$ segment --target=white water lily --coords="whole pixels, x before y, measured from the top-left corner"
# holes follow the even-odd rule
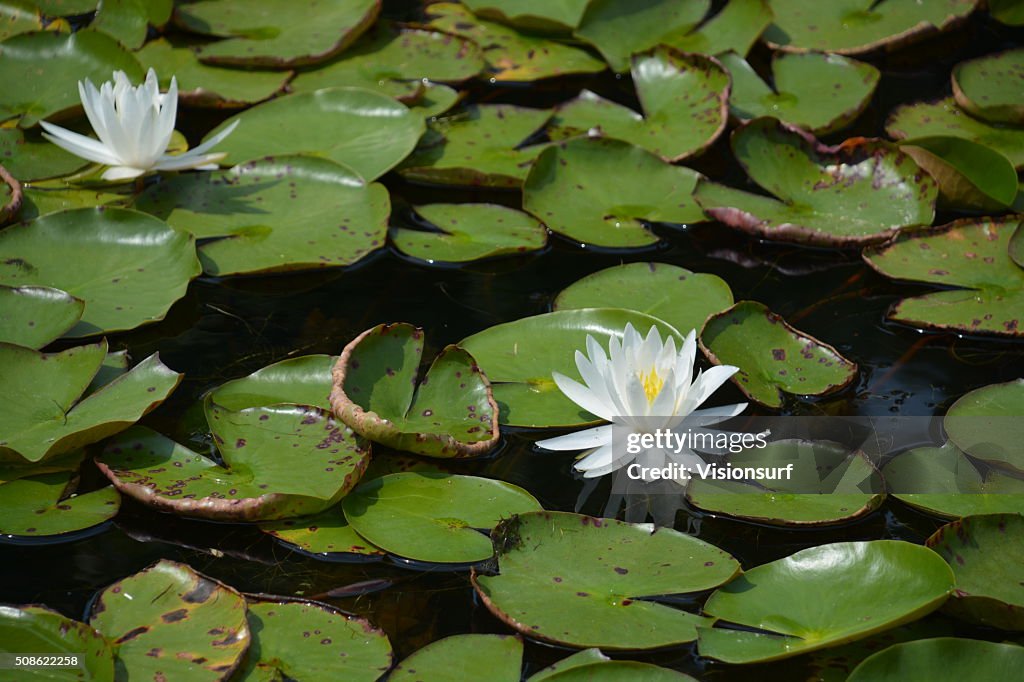
[[[587,337],[587,354],[577,351],[574,359],[584,385],[556,371],[553,378],[559,389],[576,404],[602,419],[613,423],[537,442],[538,446],[552,450],[587,450],[574,465],[587,479],[604,475],[631,463],[637,457],[626,452],[615,452],[613,445],[613,428],[617,424],[645,434],[659,428],[675,428],[685,419],[688,426],[703,427],[723,421],[740,414],[746,407],[746,403],[697,410],[699,406],[739,369],[733,366],[716,366],[700,374],[691,382],[696,354],[696,331],[690,331],[679,351],[672,336],[664,343],[657,328],[652,326],[645,339],[628,323],[621,340],[611,337],[607,354],[592,336]],[[671,459],[690,468],[704,461],[690,450],[671,453]],[[665,462],[647,460],[643,466],[659,466]],[[670,455],[659,450],[656,455]]]
[[[112,81],[105,82],[98,90],[90,80],[79,81],[79,92],[84,111],[99,140],[91,138],[43,121],[44,137],[72,154],[92,162],[109,166],[102,176],[104,180],[123,180],[135,178],[151,171],[175,171],[191,169],[210,170],[217,168],[216,162],[225,157],[227,153],[208,153],[211,149],[229,135],[238,123],[233,124],[206,142],[181,154],[173,155],[166,153],[174,130],[178,100],[176,79],[172,78],[168,92],[161,95],[156,72],[150,68],[143,85],[133,86],[123,71],[114,72]]]

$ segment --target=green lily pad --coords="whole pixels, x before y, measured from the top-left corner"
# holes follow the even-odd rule
[[[935,102],[922,102],[900,106],[891,114],[886,124],[886,131],[889,136],[898,140],[937,136],[951,136],[963,138],[991,148],[1006,157],[1017,169],[1024,168],[1024,126],[990,123],[974,118],[958,107],[952,96]]]
[[[219,172],[182,174],[152,186],[135,201],[135,208],[162,218],[173,227],[192,233],[197,239],[217,238],[199,245],[198,253],[205,272],[212,275],[259,274],[351,265],[385,244],[390,204],[387,190],[379,183],[367,183],[354,172],[332,161],[299,155],[260,159]]]
[[[312,680],[329,671],[332,676],[352,682],[374,682],[392,665],[392,650],[387,635],[363,619],[346,615],[323,604],[298,601],[277,602],[259,601],[249,603],[247,617],[252,638],[245,662],[234,679],[241,681]]]
[[[420,472],[407,472],[387,475],[364,483],[342,500],[345,516],[358,534],[388,552],[412,560],[436,563],[469,563],[482,561],[492,557],[491,541],[478,530],[491,529],[504,518],[541,509],[540,504],[525,490],[506,482],[478,477]]]
[[[587,335],[593,336],[599,345],[607,349],[610,336],[621,339],[626,325],[631,324],[644,337],[653,325],[658,328],[661,338],[672,337],[679,349],[684,340],[680,333],[661,320],[636,311],[610,308],[602,309],[565,310],[526,318],[490,327],[459,342],[459,346],[470,352],[492,383],[492,390],[500,411],[499,420],[502,425],[538,427],[566,427],[596,422],[597,418],[581,408],[562,394],[552,379],[552,372],[557,371],[579,382],[580,377],[574,361],[575,352],[585,350]]]
[[[997,151],[964,138],[948,136],[939,136],[905,140],[900,145],[901,149],[912,157],[916,163],[937,181],[939,188],[939,204],[950,208],[986,211],[1002,211],[1013,204],[1018,192],[1017,174],[1011,162]]]
[[[668,47],[660,47],[648,53],[634,56],[632,60],[632,78],[643,113],[642,117],[631,109],[585,90],[575,99],[561,106],[552,120],[550,134],[553,139],[563,139],[577,136],[595,128],[604,136],[625,141],[648,150],[669,161],[677,161],[702,153],[718,138],[726,127],[730,86],[729,75],[717,60],[698,54],[685,54]]]
[[[761,523],[785,526],[820,526],[848,521],[869,514],[881,504],[884,495],[871,492],[878,487],[878,474],[862,452],[851,453],[847,448],[830,444],[795,440],[772,441],[765,447],[728,455],[728,462],[735,467],[782,467],[792,465],[791,478],[774,481],[758,481],[766,492],[757,492],[758,488],[743,482],[695,478],[688,487],[687,496],[692,504],[701,509]]]
[[[189,281],[201,272],[192,236],[173,229],[163,222],[139,212],[117,208],[71,210],[48,214],[29,222],[12,226],[0,232],[0,284],[11,286],[38,285],[61,289],[85,302],[86,308],[81,320],[66,335],[72,337],[82,337],[106,332],[131,329],[145,323],[161,320],[172,304],[184,295]],[[73,269],[66,266],[69,262],[77,263]]]
[[[32,220],[46,214],[75,209],[107,206],[114,207],[124,207],[130,197],[126,194],[96,189],[68,186],[64,189],[29,186],[24,191],[24,200],[17,216],[20,221]]]
[[[176,23],[184,29],[200,34],[226,38],[196,49],[201,61],[217,64],[233,64],[251,66],[288,67],[321,62],[339,53],[351,44],[375,22],[380,11],[380,0],[347,0],[325,3],[314,0],[248,0],[242,6],[231,0],[202,0],[177,7],[174,16]]]
[[[968,392],[951,405],[943,421],[943,425],[950,441],[965,453],[990,465],[1017,474],[1024,473],[1024,460],[1020,445],[1024,437],[1024,422],[1021,418],[1024,413],[1024,377],[1013,381],[985,386]]]
[[[606,68],[604,63],[584,50],[540,37],[524,34],[503,25],[475,17],[469,9],[461,4],[442,2],[427,6],[427,14],[430,19],[429,26],[471,40],[481,47],[486,67],[484,74],[495,81],[504,82],[526,82],[573,74],[591,74],[601,72]]]
[[[519,188],[528,174],[530,165],[544,147],[540,145],[523,146],[526,140],[542,128],[551,116],[550,111],[501,104],[495,105],[482,104],[471,107],[464,112],[433,122],[419,146],[398,169],[399,174],[412,181],[444,185]]]
[[[0,652],[13,655],[29,652],[56,656],[76,655],[80,663],[78,668],[66,669],[23,669],[11,672],[11,679],[88,680],[114,680],[114,655],[110,643],[94,629],[84,623],[70,619],[46,607],[32,605],[20,607],[0,606]]]
[[[32,3],[38,7],[45,15],[52,16],[71,16],[84,14],[96,10],[99,0],[32,0]]]
[[[250,633],[246,621],[246,606],[244,598],[232,588],[197,572],[187,565],[162,559],[145,569],[114,584],[102,591],[93,603],[88,623],[109,640],[114,649],[118,667],[126,677],[155,679],[224,680],[240,665],[250,643]]]
[[[0,285],[0,342],[13,344],[38,349],[59,338],[78,322],[84,310],[84,302],[61,290],[47,287],[29,286],[14,288]]]
[[[410,110],[415,114],[427,120],[434,120],[438,116],[447,112],[461,100],[465,93],[445,85],[433,83],[424,83],[419,96],[413,101],[408,103]]]
[[[953,67],[951,78],[954,96],[958,105],[973,116],[992,122],[1018,124],[1024,124],[1024,53],[1024,49],[1013,49],[962,62]]]
[[[860,664],[848,678],[848,682],[929,682],[942,679],[984,680],[1011,680],[1018,676],[1024,663],[1024,647],[1008,643],[998,643],[972,639],[943,637],[913,641],[895,645],[873,655]]]
[[[117,514],[120,504],[120,497],[116,490],[110,486],[91,492],[75,495],[72,483],[72,472],[59,472],[21,478],[0,485],[0,534],[22,537],[43,537],[63,535],[87,529],[107,521]]]
[[[872,65],[834,54],[811,52],[799,54],[777,52],[773,54],[771,83],[766,83],[743,58],[731,53],[723,55],[719,59],[732,75],[732,92],[729,102],[731,114],[742,121],[764,116],[771,116],[816,134],[824,134],[840,130],[854,121],[867,106],[880,78],[880,72]],[[832,87],[822,88],[821,83],[830,83]]]
[[[988,0],[988,7],[990,15],[996,20],[1006,25],[1013,26],[1019,26],[1024,25],[1024,3],[1020,0]]]
[[[0,395],[4,395],[8,405],[0,414],[0,461],[18,461],[41,462],[60,456],[124,430],[158,405],[174,390],[182,376],[163,365],[157,355],[152,355],[129,371],[83,397],[99,371],[107,350],[105,340],[95,344],[68,349],[60,353],[46,354],[18,346],[0,344]]]
[[[944,608],[953,615],[979,625],[1007,630],[1024,630],[1024,586],[1020,581],[1018,568],[1024,561],[1024,518],[1020,514],[998,514],[968,517],[943,526],[930,537],[926,544],[946,560],[956,576],[956,589]]]
[[[34,4],[25,0],[4,0],[0,5],[0,41],[16,35],[43,30],[44,24],[40,11]]]
[[[784,395],[819,396],[842,390],[856,378],[858,370],[856,363],[847,360],[833,347],[792,327],[762,304],[752,301],[741,301],[729,309],[709,317],[700,334],[699,342],[704,353],[715,365],[732,365],[740,368],[731,380],[752,400],[768,407],[782,407]]]
[[[772,22],[772,13],[769,0],[727,0],[724,6],[713,16],[705,20],[687,33],[663,36],[662,42],[682,51],[718,55],[729,52],[745,56],[764,31]]]
[[[585,245],[610,248],[639,248],[657,243],[660,239],[647,227],[652,223],[685,223],[702,222],[705,218],[691,195],[700,175],[689,168],[669,164],[650,152],[622,141],[605,138],[578,138],[550,146],[543,151],[531,168],[523,187],[523,207],[554,231]]]
[[[19,117],[18,126],[25,128],[35,125],[38,121],[80,107],[77,86],[79,80],[88,79],[97,84],[109,80],[113,71],[123,70],[133,82],[142,81],[143,71],[136,59],[113,39],[103,34],[91,31],[80,31],[69,34],[50,31],[44,31],[15,36],[0,43],[0,119]]]
[[[302,551],[314,554],[347,554],[368,557],[381,557],[387,553],[360,536],[348,522],[339,504],[319,514],[302,518],[265,522],[260,524],[260,529],[287,546],[297,548]]]
[[[180,102],[192,106],[223,108],[236,108],[268,99],[282,90],[288,81],[290,72],[229,69],[201,63],[188,44],[170,41],[166,38],[159,38],[148,43],[135,55],[144,68],[153,68],[161,78],[161,88],[168,88],[172,76],[176,78]]]
[[[1021,217],[961,219],[932,231],[911,235],[902,235],[893,242],[865,250],[864,258],[871,267],[882,274],[895,279],[923,282],[955,288],[900,300],[888,311],[889,318],[926,328],[1018,337],[1024,336],[1024,270],[1010,259],[1007,250],[1010,239],[1022,221]]]
[[[698,649],[701,655],[728,663],[754,663],[781,659],[861,639],[875,633],[915,620],[941,606],[955,585],[951,568],[932,550],[903,541],[881,540],[866,542],[842,542],[808,548],[782,559],[755,567],[711,595],[704,607],[704,614],[759,631],[699,627]]]
[[[1011,259],[1021,267],[1024,268],[1024,225],[1021,225],[1011,238],[1008,250]],[[1018,203],[1024,196],[1024,190],[1018,194]]]
[[[388,682],[419,682],[426,679],[435,682],[455,682],[468,679],[487,680],[491,682],[520,682],[523,651],[522,639],[515,636],[491,634],[467,634],[447,637],[436,641],[416,651],[397,665],[388,678]],[[454,660],[458,662],[457,667],[453,665]]]
[[[799,130],[771,118],[758,118],[742,126],[732,136],[732,150],[751,179],[775,197],[752,194],[702,179],[693,195],[708,215],[730,226],[765,238],[827,246],[857,246],[885,240],[901,228],[932,223],[937,192],[936,182],[918,167],[911,157],[892,144],[876,139],[854,138],[834,147],[823,145]]]
[[[952,27],[966,18],[976,7],[978,0],[835,0],[810,6],[800,0],[770,0],[775,22],[765,31],[763,38],[771,48],[792,51],[816,50],[845,54],[860,54],[882,48],[893,49]]]
[[[690,642],[696,638],[696,625],[712,621],[653,601],[652,597],[705,590],[726,582],[739,572],[739,564],[727,553],[692,536],[668,529],[560,512],[539,512],[518,516],[499,525],[491,535],[498,555],[498,575],[473,574],[473,583],[480,597],[495,616],[526,636],[569,646],[614,649],[649,649]]]
[[[414,100],[421,92],[424,80],[447,83],[459,83],[475,76],[485,67],[480,48],[469,40],[447,33],[416,28],[403,28],[388,22],[379,22],[338,58],[313,70],[300,73],[291,83],[292,92],[304,92],[328,87],[351,86],[376,90],[405,101]]]
[[[577,653],[542,670],[528,678],[526,682],[619,682],[623,680],[631,680],[647,682],[696,682],[695,678],[679,672],[647,663],[634,661],[612,660],[601,654],[600,649],[592,648]]]
[[[16,128],[0,128],[0,162],[10,175],[23,182],[67,175],[82,168],[87,164],[84,160],[70,153],[32,133]]]
[[[109,35],[126,47],[136,50],[142,46],[147,36],[149,25],[161,26],[169,21],[173,8],[173,0],[102,0],[97,7],[97,11],[89,28]]]
[[[210,401],[229,410],[240,411],[249,408],[285,404],[309,405],[330,411],[331,371],[336,358],[326,355],[309,355],[287,359],[262,368],[245,377],[227,382],[214,389],[207,397]]]
[[[405,254],[427,262],[468,262],[499,256],[516,255],[542,249],[547,245],[547,230],[529,214],[496,204],[431,204],[414,208],[416,214],[433,229],[392,228],[391,237],[396,247]]]
[[[725,310],[733,304],[733,295],[727,283],[716,275],[693,272],[671,264],[650,262],[619,265],[587,275],[560,292],[553,302],[553,310],[572,310],[585,308],[614,307],[636,310],[664,321],[683,334],[691,330],[700,331],[709,315]]]
[[[417,381],[424,345],[423,331],[409,324],[380,324],[362,333],[345,347],[333,371],[332,408],[339,418],[362,436],[396,449],[434,457],[471,457],[488,453],[499,440],[498,412],[488,380],[469,353],[454,345],[447,346],[437,357],[421,380]]]
[[[424,120],[387,95],[359,88],[329,88],[309,93],[300,93],[271,100],[235,115],[210,132],[204,139],[208,139],[236,121],[240,122],[238,128],[217,147],[234,164],[263,157],[303,153],[327,158],[352,169],[370,183],[395,166],[411,152],[425,128]]]

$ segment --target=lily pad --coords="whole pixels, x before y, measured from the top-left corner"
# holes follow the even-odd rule
[[[218,145],[218,150],[228,154],[227,159],[234,164],[263,157],[302,153],[328,158],[352,169],[370,183],[395,166],[411,152],[425,128],[424,120],[387,95],[359,88],[329,88],[312,92],[290,95],[265,102],[232,117],[210,132],[204,139],[208,139],[238,120],[240,126],[225,140]]]
[[[240,665],[250,643],[250,633],[246,621],[245,599],[233,589],[195,571],[187,565],[163,559],[145,569],[114,584],[102,591],[93,603],[88,623],[109,640],[114,649],[118,666],[125,676],[153,679],[224,680]]]
[[[286,679],[300,680],[315,679],[326,671],[340,679],[355,682],[374,682],[392,665],[392,650],[387,635],[363,619],[346,615],[323,604],[299,601],[276,602],[260,601],[249,603],[247,617],[252,638],[245,662],[234,679],[241,681],[266,681]]]
[[[515,636],[490,634],[467,634],[447,637],[436,641],[416,651],[397,665],[388,678],[389,682],[419,682],[426,679],[435,682],[455,682],[468,679],[487,680],[491,682],[518,682],[522,679],[520,671],[523,653],[522,639]],[[458,667],[453,665],[453,661],[458,661]]]
[[[285,404],[310,405],[326,410],[330,410],[331,370],[336,358],[326,355],[308,355],[288,359],[266,366],[245,377],[226,382],[215,389],[207,396],[210,401],[229,410],[238,411],[249,408]]]
[[[861,663],[848,678],[848,682],[927,682],[940,679],[1010,680],[1018,676],[1024,663],[1024,647],[1015,644],[991,642],[973,639],[943,637],[913,641],[895,645],[873,655]]]
[[[968,517],[943,526],[928,539],[927,545],[945,559],[952,569],[956,578],[956,589],[944,608],[953,615],[979,625],[1007,630],[1024,630],[1024,588],[1021,584],[1017,569],[1024,561],[1024,518],[1019,514],[998,514]]]
[[[886,124],[886,131],[889,136],[898,140],[937,136],[951,136],[963,138],[988,147],[1005,156],[1018,169],[1024,168],[1024,126],[991,123],[974,118],[957,106],[953,98],[949,97],[935,102],[922,102],[900,106],[891,114]]]
[[[321,62],[339,53],[351,44],[375,22],[380,11],[380,0],[347,0],[325,3],[314,0],[249,0],[241,5],[231,0],[202,0],[177,7],[174,16],[179,26],[195,33],[226,38],[196,49],[203,62],[252,66],[288,67]]]
[[[64,535],[87,529],[107,521],[117,514],[120,504],[120,497],[116,490],[110,486],[94,491],[75,495],[71,472],[59,472],[21,478],[0,485],[0,534],[32,538]]]
[[[700,174],[688,168],[670,165],[648,151],[619,140],[603,138],[578,138],[550,146],[543,151],[531,168],[523,187],[523,207],[554,231],[585,245],[609,248],[638,248],[656,244],[660,240],[648,227],[653,223],[699,223],[706,218],[691,196]]]
[[[724,6],[715,14],[709,18],[705,17],[704,21],[687,33],[663,36],[662,42],[685,52],[692,52],[713,55],[719,55],[729,52],[745,56],[764,31],[772,22],[772,13],[769,0],[727,0]]]
[[[434,457],[470,457],[485,454],[493,448],[499,439],[498,412],[488,380],[471,355],[457,346],[449,345],[439,354],[421,380],[417,381],[424,343],[422,330],[408,324],[380,324],[359,335],[345,347],[333,370],[332,408],[339,418],[362,436],[396,449]]]
[[[392,228],[391,237],[398,250],[415,258],[429,262],[468,262],[499,256],[516,255],[542,249],[547,245],[547,232],[543,225],[526,213],[495,204],[431,204],[414,208],[416,214],[432,229]]]
[[[173,227],[192,233],[197,239],[217,238],[199,245],[199,257],[205,272],[210,275],[259,274],[351,265],[385,244],[390,204],[387,190],[379,183],[368,183],[351,170],[329,160],[303,156],[284,156],[248,162],[222,172],[182,174],[151,186],[135,203],[136,208],[164,219]]]
[[[739,564],[727,553],[692,536],[669,529],[560,512],[540,512],[521,515],[500,524],[491,535],[498,553],[498,575],[473,572],[473,584],[489,610],[497,617],[526,636],[563,645],[612,649],[651,649],[694,641],[697,625],[712,622],[698,616],[654,601],[655,597],[710,589],[729,580],[739,572]]]
[[[173,0],[102,0],[97,7],[97,11],[89,28],[109,35],[126,47],[136,50],[144,44],[150,24],[160,27],[169,21],[173,8]]]
[[[762,304],[752,301],[741,301],[729,309],[708,318],[698,340],[702,349],[713,364],[738,366],[739,370],[731,379],[751,400],[768,407],[782,407],[784,395],[819,396],[842,390],[856,378],[858,370],[856,363],[847,360],[834,348],[792,327]]]
[[[1011,162],[997,151],[964,138],[946,136],[906,139],[899,147],[913,158],[915,162],[937,181],[939,188],[939,204],[953,208],[986,211],[1002,211],[1013,204],[1018,192],[1017,174]]]
[[[1013,381],[985,386],[966,393],[950,407],[943,421],[943,425],[950,441],[965,453],[990,465],[1017,474],[1024,474],[1024,459],[1020,446],[1024,438],[1024,422],[1021,418],[1024,413],[1024,377]]]
[[[731,53],[719,57],[732,76],[732,94],[729,101],[730,111],[734,117],[744,120],[765,116],[771,116],[816,134],[824,134],[840,130],[854,121],[867,106],[880,78],[880,72],[872,65],[834,54],[811,52],[799,54],[775,52],[771,61],[772,75],[770,83],[764,81],[743,58]],[[830,83],[832,87],[822,88],[821,83]]]
[[[540,671],[527,679],[527,682],[619,682],[623,680],[633,680],[647,682],[696,682],[695,678],[677,671],[637,661],[611,660],[606,657],[596,648],[584,650]]]
[[[0,41],[16,35],[43,30],[44,24],[40,11],[34,4],[25,0],[4,0],[0,5]]]
[[[1011,238],[1008,250],[1011,259],[1021,267],[1024,268],[1024,225],[1021,225]],[[1018,203],[1024,196],[1024,190],[1018,194]]]
[[[15,288],[0,286],[0,342],[38,349],[59,338],[78,322],[84,310],[84,302],[61,290],[47,287],[29,286]]]
[[[128,329],[162,319],[172,304],[184,295],[189,281],[200,273],[194,240],[190,235],[171,228],[164,222],[136,211],[116,208],[87,208],[48,214],[27,223],[18,224],[0,232],[0,284],[11,286],[38,285],[61,289],[85,302],[86,308],[81,320],[66,334],[72,338]],[[66,266],[69,262],[77,263],[73,269]]]
[[[585,89],[577,98],[561,106],[552,120],[550,134],[554,140],[577,136],[595,128],[604,136],[625,141],[648,150],[669,161],[678,161],[704,152],[718,137],[726,127],[730,86],[729,75],[716,59],[698,54],[685,54],[668,47],[660,47],[648,53],[634,56],[632,60],[632,77],[643,115]]]
[[[504,425],[538,427],[572,426],[596,422],[597,418],[566,398],[553,382],[552,373],[556,371],[578,381],[580,377],[574,363],[575,352],[586,348],[587,335],[593,336],[600,346],[607,348],[609,337],[621,338],[627,324],[631,324],[644,337],[653,325],[658,328],[661,338],[672,337],[679,348],[684,340],[679,332],[661,320],[636,311],[610,308],[599,309],[565,310],[526,318],[490,327],[461,341],[458,345],[471,353],[492,383],[492,390],[500,411],[500,423]]]
[[[399,174],[412,181],[444,185],[519,188],[526,177],[531,163],[544,147],[540,145],[525,146],[529,138],[545,125],[551,115],[550,111],[501,104],[495,105],[484,104],[471,107],[464,112],[433,122],[417,149],[398,169]]]
[[[100,0],[32,0],[32,3],[38,7],[45,15],[52,16],[71,16],[84,14],[95,10]]]
[[[374,89],[405,101],[415,100],[422,90],[424,80],[445,83],[459,83],[475,76],[485,67],[480,48],[472,41],[447,33],[416,28],[403,28],[388,22],[379,22],[338,58],[315,69],[301,73],[291,83],[292,92],[303,92],[329,87],[350,86]]]
[[[78,669],[20,670],[12,673],[12,679],[51,679],[114,680],[114,655],[110,643],[94,629],[84,623],[70,619],[46,607],[29,605],[21,607],[0,606],[0,651],[9,655],[29,653],[52,655],[77,655],[81,665]]]
[[[411,111],[427,120],[432,120],[448,111],[458,103],[466,93],[445,85],[433,83],[423,83],[424,86],[416,100],[408,104]]]
[[[24,192],[24,200],[16,218],[24,221],[31,220],[47,214],[73,209],[103,207],[124,207],[131,196],[121,193],[70,185],[63,189],[32,186],[26,188]]]
[[[1024,25],[1024,3],[1020,0],[988,0],[988,7],[990,15],[996,20],[1006,25],[1013,26],[1019,26]]]
[[[481,47],[486,67],[484,74],[495,81],[506,82],[526,82],[573,74],[593,74],[605,70],[605,64],[584,50],[540,37],[525,34],[503,25],[475,17],[469,9],[461,4],[442,2],[429,5],[426,11],[430,19],[429,26],[471,40]],[[549,8],[551,3],[545,3]]]
[[[1011,259],[1007,251],[1010,239],[1022,221],[1020,216],[1002,218],[984,218],[960,220],[928,232],[901,236],[891,243],[865,250],[864,258],[871,267],[882,274],[895,279],[923,282],[956,288],[903,299],[893,306],[887,315],[894,320],[926,328],[1018,337],[1024,336],[1024,270]]]
[[[976,117],[998,123],[1024,124],[1024,49],[1013,49],[962,62],[953,68],[951,77],[954,97],[960,107]]]
[[[861,54],[881,48],[892,49],[948,29],[965,19],[976,7],[978,0],[835,0],[810,6],[801,0],[770,0],[775,22],[765,31],[763,37],[770,47],[789,51],[817,50],[845,54]]]
[[[894,145],[878,139],[854,138],[834,147],[823,145],[799,130],[771,118],[758,118],[742,126],[732,135],[732,148],[738,160],[752,180],[775,197],[757,195],[703,180],[693,194],[708,215],[730,226],[766,238],[825,246],[859,246],[884,240],[902,228],[932,223],[938,186],[909,156]]]
[[[106,353],[106,342],[68,349],[60,353],[46,354],[18,346],[0,344],[0,394],[4,395],[8,405],[0,414],[0,461],[19,461],[40,462],[60,456],[124,430],[158,405],[174,390],[182,376],[163,365],[157,355],[152,355],[129,371],[90,393],[86,393],[100,369]]]
[[[23,182],[67,175],[84,167],[86,162],[33,133],[16,128],[0,128],[0,162],[10,175]]]
[[[954,587],[953,573],[943,559],[929,549],[903,541],[883,540],[866,542],[842,542],[808,548],[782,559],[755,567],[711,595],[704,607],[704,614],[759,631],[700,627],[698,647],[701,655],[728,663],[754,663],[781,659],[861,639],[875,633],[915,620],[940,607]]]
[[[123,70],[133,82],[142,81],[143,71],[136,59],[113,39],[103,34],[91,31],[81,31],[69,34],[50,31],[44,31],[15,36],[0,43],[0,119],[19,117],[18,125],[25,128],[35,125],[38,121],[80,107],[77,86],[78,80],[89,79],[96,83],[110,80],[112,71]]]
[[[491,542],[478,530],[490,530],[504,518],[541,509],[540,504],[525,490],[506,482],[469,476],[408,472],[388,475],[365,482],[343,500],[345,516],[357,533],[387,552],[412,560],[436,563],[471,563],[486,560],[492,556]]]
[[[774,481],[759,481],[760,487],[743,482],[695,478],[688,487],[687,496],[691,503],[698,508],[747,520],[781,526],[819,526],[849,521],[869,514],[881,504],[884,496],[873,492],[879,486],[878,474],[862,452],[850,452],[847,448],[831,444],[794,440],[772,441],[765,447],[728,455],[728,463],[737,467],[785,467],[792,464],[791,477]]]
[[[347,554],[368,557],[381,557],[387,553],[360,536],[348,522],[339,504],[319,514],[307,517],[267,522],[260,524],[260,529],[287,546],[297,548],[302,551],[314,554],[337,555]]]

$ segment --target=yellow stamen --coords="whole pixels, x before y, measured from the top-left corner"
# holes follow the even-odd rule
[[[658,375],[656,368],[652,367],[649,372],[639,372],[639,378],[649,403],[652,403],[659,394],[664,385],[664,379]]]

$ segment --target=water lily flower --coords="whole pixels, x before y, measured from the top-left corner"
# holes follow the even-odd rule
[[[585,410],[612,423],[537,442],[538,446],[552,450],[587,450],[574,466],[588,479],[604,475],[631,463],[637,456],[626,452],[616,452],[612,442],[614,425],[629,427],[636,432],[647,433],[659,428],[675,428],[685,421],[687,427],[703,427],[723,421],[740,414],[746,407],[745,403],[702,409],[696,409],[739,369],[733,366],[716,366],[692,379],[696,352],[696,331],[690,331],[678,352],[673,338],[663,341],[657,328],[652,326],[645,339],[628,323],[621,341],[614,337],[610,338],[607,354],[592,336],[587,337],[587,354],[576,351],[575,364],[584,382],[580,383],[558,372],[553,373],[553,379],[562,393]],[[658,452],[683,466],[692,467],[704,461],[691,450],[685,449],[678,452]],[[660,465],[664,462],[646,461],[643,466]]]
[[[144,84],[133,87],[124,71],[114,71],[112,82],[105,82],[98,90],[90,80],[78,81],[79,93],[84,110],[98,140],[43,121],[44,137],[72,154],[92,162],[110,166],[102,175],[102,179],[111,181],[132,179],[151,171],[210,170],[217,168],[216,162],[225,157],[227,153],[208,153],[233,131],[237,122],[201,145],[176,156],[166,153],[175,125],[178,98],[176,78],[172,78],[167,94],[160,94],[156,72],[149,68]]]

